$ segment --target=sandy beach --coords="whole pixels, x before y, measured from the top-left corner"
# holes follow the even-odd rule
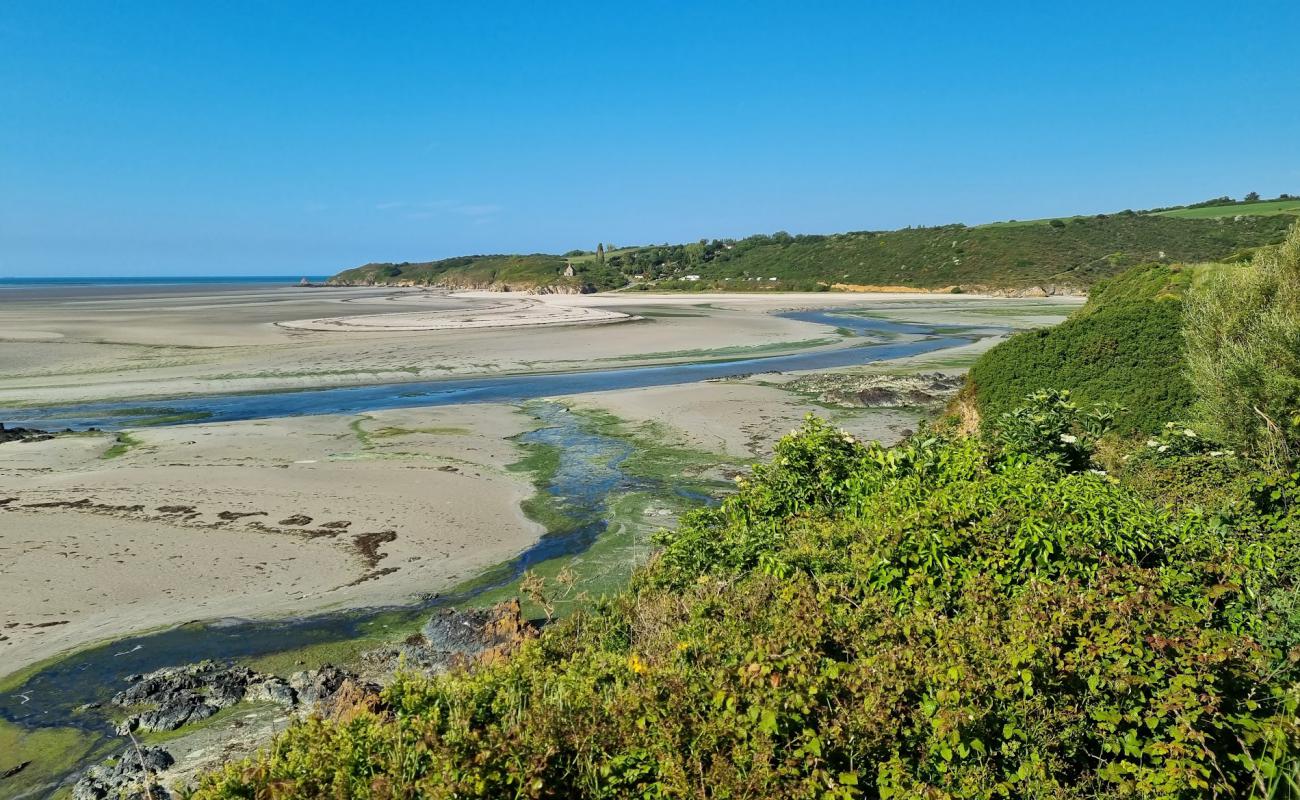
[[[534,489],[528,475],[505,470],[523,453],[513,437],[538,423],[519,408],[500,403],[150,428],[0,444],[0,652],[0,675],[87,643],[195,619],[277,616],[333,608],[397,603],[446,588],[522,551],[543,533],[519,508]],[[844,308],[896,320],[1015,328],[1058,321],[1078,300],[1004,300],[959,296],[889,294],[723,295],[449,295],[418,290],[191,287],[8,293],[0,307],[0,407],[18,405],[412,381],[441,377],[591,369],[847,347],[854,343],[830,326],[772,316],[776,310]],[[917,424],[917,409],[835,409],[783,386],[793,375],[768,373],[735,379],[560,397],[575,408],[601,409],[633,423],[652,422],[677,444],[731,459],[759,459],[808,413],[822,414],[861,437],[893,441]],[[997,339],[993,335],[971,345],[848,371],[958,370]]]

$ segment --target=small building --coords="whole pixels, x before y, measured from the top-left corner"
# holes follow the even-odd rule
[[[573,266],[570,262],[566,266],[563,272],[563,277],[574,277],[576,273]]]

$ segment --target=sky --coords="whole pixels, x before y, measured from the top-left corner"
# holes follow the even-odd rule
[[[817,233],[1140,209],[1250,192],[1300,194],[1300,2],[997,3],[993,2],[489,2],[237,2],[0,0],[0,276],[327,274],[368,261],[424,260],[473,253],[548,252],[775,232]]]

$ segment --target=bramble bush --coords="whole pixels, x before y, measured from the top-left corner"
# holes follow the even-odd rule
[[[1060,449],[1063,430],[1098,436],[1101,427],[1060,393],[1045,393],[984,438],[924,432],[893,448],[862,442],[813,418],[718,507],[694,512],[660,538],[663,549],[624,592],[554,624],[506,660],[432,677],[405,675],[384,691],[385,709],[334,722],[313,719],[288,729],[267,752],[205,777],[197,798],[915,798],[1291,796],[1295,788],[1298,702],[1292,655],[1300,641],[1300,607],[1292,582],[1300,477],[1263,473],[1243,479],[1255,489],[1211,506],[1167,506],[1088,466],[1091,456]],[[1143,470],[1160,470],[1192,455],[1148,460]]]

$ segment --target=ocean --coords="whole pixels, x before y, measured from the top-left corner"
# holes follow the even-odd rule
[[[314,283],[324,282],[329,276],[280,275],[276,276],[170,276],[92,277],[0,277],[0,287],[131,286],[238,285],[296,285],[304,279]]]

